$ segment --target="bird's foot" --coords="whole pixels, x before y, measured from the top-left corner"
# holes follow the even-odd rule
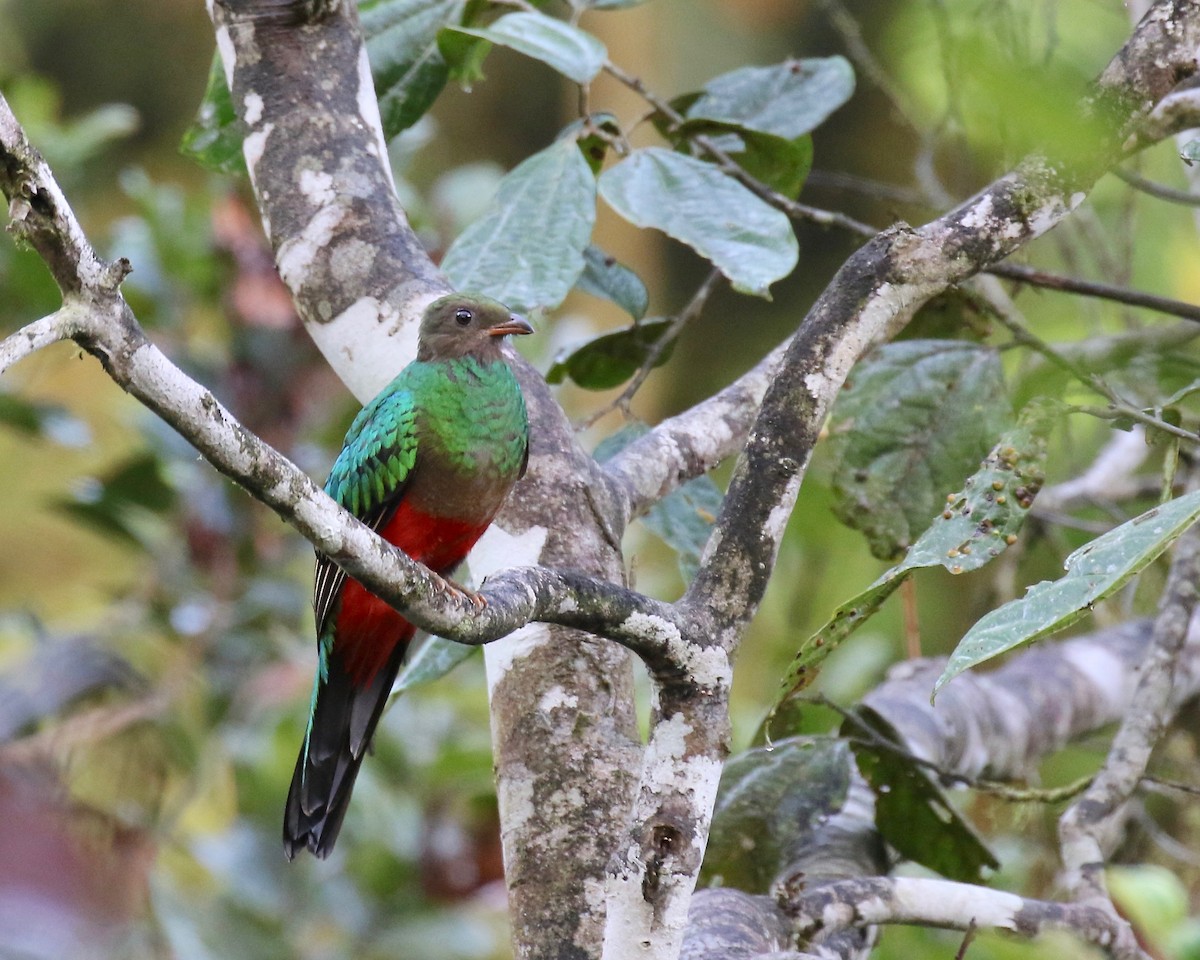
[[[461,586],[448,579],[442,578],[442,591],[446,596],[456,599],[466,599],[478,611],[484,610],[487,606],[487,601],[482,594]]]

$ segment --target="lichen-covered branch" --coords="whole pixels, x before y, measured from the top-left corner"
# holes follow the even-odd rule
[[[942,659],[905,662],[892,669],[886,681],[862,700],[896,728],[906,751],[934,764],[945,778],[1024,780],[1051,753],[1129,714],[1140,669],[1151,643],[1151,622],[1137,621],[1024,651],[989,674],[963,674],[941,692],[935,706],[929,702],[930,687],[945,665]],[[823,883],[884,875],[890,863],[875,825],[873,795],[856,771],[852,771],[851,787],[841,810],[819,823],[778,878],[781,886],[815,888]],[[756,956],[762,941],[737,933],[750,922],[760,929],[776,929],[784,914],[772,899],[730,892],[698,891],[694,910],[706,913],[705,925],[689,927],[683,954],[693,960],[714,960],[728,956]],[[872,943],[867,927],[854,936],[850,930],[804,945],[805,953],[827,958],[862,958]],[[1193,626],[1170,702],[1175,706],[1200,692],[1200,628]],[[724,930],[718,951],[704,947],[710,929]],[[959,915],[954,926],[965,927],[971,916]],[[740,952],[752,944],[756,951]]]
[[[871,345],[896,333],[929,298],[1008,255],[1063,220],[1082,200],[1093,181],[1123,154],[1125,138],[1168,92],[1196,69],[1196,52],[1200,39],[1200,10],[1183,0],[1163,0],[1146,16],[1100,78],[1094,102],[1099,119],[1086,127],[1089,147],[1066,159],[1031,158],[954,210],[920,228],[895,227],[878,235],[852,255],[808,314],[776,370],[733,477],[720,518],[684,603],[690,610],[711,612],[728,649],[736,648],[743,626],[757,609],[770,574],[782,535],[826,412],[857,358]]]
[[[798,935],[803,939],[816,938],[817,943],[848,928],[877,924],[911,924],[968,931],[973,927],[1003,930],[1030,938],[1052,930],[1067,930],[1119,960],[1147,960],[1130,929],[1111,914],[1089,905],[1036,900],[980,886],[938,879],[903,877],[876,877],[847,879],[796,890],[783,907],[791,915]]]
[[[292,5],[264,0],[213,0],[210,9],[235,108],[246,127],[245,157],[281,274],[292,291],[306,327],[338,373],[361,400],[370,397],[414,355],[416,321],[424,304],[448,288],[419,244],[395,198],[367,56],[352,2],[310,18],[272,15]],[[514,949],[522,957],[588,956],[598,954],[605,914],[603,898],[589,891],[603,884],[613,838],[626,823],[641,752],[633,704],[631,660],[623,649],[566,629],[532,624],[485,650]],[[504,568],[533,564],[580,571],[615,584],[623,582],[619,524],[603,474],[576,445],[565,417],[535,370],[517,363],[533,426],[530,468],[500,517],[467,561],[476,579]],[[572,836],[572,857],[562,856],[563,836]]]

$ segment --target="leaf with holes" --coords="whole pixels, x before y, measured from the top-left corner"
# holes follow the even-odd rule
[[[1061,415],[1061,405],[1051,401],[1036,401],[1023,410],[1017,424],[1002,436],[977,472],[967,479],[959,492],[946,497],[941,511],[899,564],[888,570],[864,591],[842,604],[828,622],[802,644],[784,679],[781,691],[763,727],[779,733],[775,719],[789,715],[782,707],[813,683],[825,658],[881,608],[884,602],[916,569],[941,566],[954,575],[980,568],[1013,544],[1043,483],[1048,434]]]
[[[856,367],[834,405],[829,422],[829,446],[834,465],[834,513],[843,523],[864,533],[875,556],[891,560],[912,544],[941,509],[946,495],[980,462],[1012,417],[997,351],[966,342],[941,340],[914,340],[888,344],[873,352]]]
[[[1161,554],[1175,540],[1200,517],[1200,490],[1160,505],[1106,533],[1072,553],[1065,562],[1066,573],[1060,580],[1037,583],[1023,596],[1004,605],[981,618],[960,641],[934,687],[934,694],[955,676],[1002,653],[1065,628],[1087,614],[1093,606],[1114,593]]]
[[[982,880],[984,868],[998,869],[999,862],[970,825],[953,807],[929,771],[915,761],[892,750],[857,740],[851,746],[860,771],[873,790],[876,803],[875,822],[883,838],[904,857],[953,880],[976,883]],[[883,717],[869,707],[859,706],[853,719],[843,723],[841,736],[857,736],[860,723],[883,740],[903,748],[899,734]]]

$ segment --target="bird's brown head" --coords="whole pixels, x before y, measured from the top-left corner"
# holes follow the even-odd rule
[[[534,330],[527,321],[496,300],[478,295],[452,294],[432,302],[424,313],[419,329],[418,359],[425,361],[470,356],[486,359],[500,358],[500,348],[505,336],[530,334]]]

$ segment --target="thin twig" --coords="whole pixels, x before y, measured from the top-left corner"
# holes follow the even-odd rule
[[[26,325],[0,342],[0,376],[15,363],[37,351],[56,342],[70,338],[74,332],[68,311],[65,307],[54,313],[41,318]]]
[[[1150,196],[1169,202],[1190,207],[1200,207],[1200,196],[1189,191],[1172,188],[1123,169],[1115,168],[1113,174],[1131,187]]]
[[[658,363],[664,352],[675,340],[685,326],[699,315],[711,294],[722,278],[720,271],[713,268],[686,305],[674,318],[668,327],[651,346],[645,358],[632,379],[619,396],[587,417],[577,426],[577,430],[585,430],[612,411],[618,409],[628,413],[630,402]]]
[[[1017,264],[1003,263],[984,268],[986,273],[1038,287],[1066,292],[1094,298],[1109,300],[1183,318],[1192,321],[1200,322],[1200,306],[1103,282],[1083,280]]]
[[[1200,442],[1200,435],[1184,429],[1146,413],[1142,410],[1120,401],[1114,401],[1106,408],[1083,405],[1069,406],[1067,412],[1081,413],[1108,421],[1134,421],[1190,443]]]
[[[770,188],[749,174],[707,136],[697,134],[691,137],[691,142],[714,160],[719,169],[731,176],[762,199],[794,218],[829,227],[837,227],[868,239],[877,235],[879,231],[874,227],[838,211],[830,211],[799,203]],[[686,118],[673,108],[670,103],[650,90],[640,78],[628,73],[610,61],[602,67],[609,75],[640,95],[673,125],[683,124]]]
[[[961,943],[955,955],[955,960],[964,960],[966,954],[978,931],[974,918],[973,917],[968,925]]]

